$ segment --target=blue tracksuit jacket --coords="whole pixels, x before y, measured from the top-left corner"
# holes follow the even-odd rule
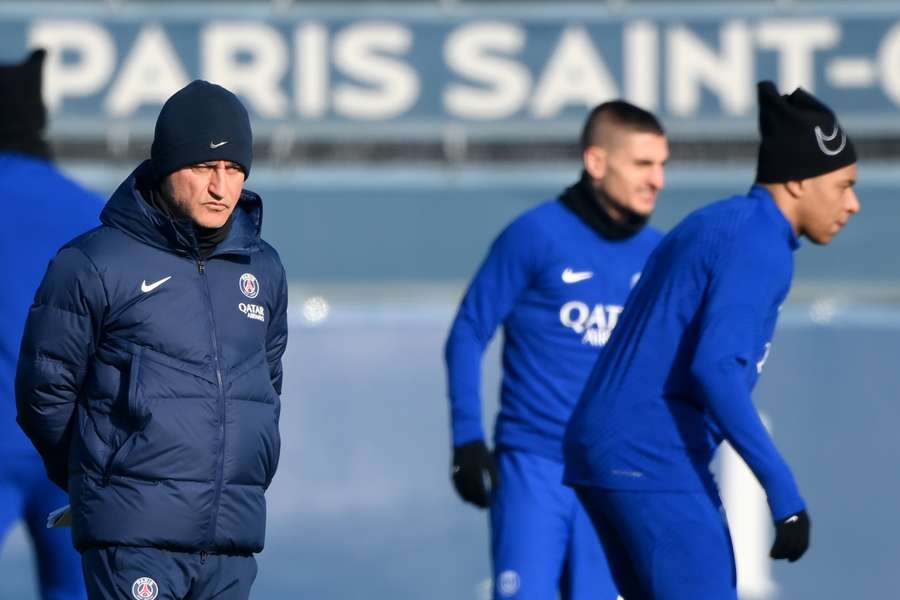
[[[0,239],[0,260],[6,280],[12,282],[0,296],[0,456],[35,456],[35,449],[16,423],[14,382],[17,359],[26,318],[37,288],[50,260],[65,242],[99,224],[99,215],[104,203],[99,197],[81,187],[63,175],[47,160],[3,151],[0,155],[0,189],[6,225]]]
[[[236,208],[230,232],[207,260],[199,259],[193,228],[161,215],[140,197],[134,173],[115,192],[101,214],[102,225],[73,240],[55,256],[38,291],[26,325],[16,379],[18,420],[45,460],[51,478],[69,491],[73,512],[73,538],[77,548],[117,545],[242,554],[262,550],[265,527],[265,491],[275,473],[280,445],[278,423],[282,374],[281,357],[286,345],[286,278],[276,251],[260,239],[262,208],[258,195],[245,190]],[[149,162],[138,167],[145,174]]]
[[[566,483],[622,490],[701,491],[713,485],[708,465],[718,444],[726,438],[746,461],[766,491],[772,514],[777,520],[805,508],[789,468],[776,449],[749,397],[767,358],[778,313],[789,290],[793,268],[793,252],[799,244],[791,228],[764,186],[754,186],[748,195],[730,198],[693,212],[664,238],[649,260],[609,342],[591,374],[568,426],[565,442]]]
[[[558,199],[541,204],[518,217],[497,238],[463,298],[445,347],[454,446],[484,438],[481,420],[481,356],[499,324],[504,326],[503,377],[500,412],[496,423],[495,440],[496,447],[527,451],[562,463],[562,439],[565,425],[598,353],[615,326],[625,300],[661,234],[648,226],[629,238],[615,241],[604,239]]]

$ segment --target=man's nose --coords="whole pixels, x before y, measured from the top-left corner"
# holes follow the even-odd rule
[[[650,179],[650,185],[654,187],[657,190],[661,190],[664,186],[665,182],[664,167],[660,165],[661,166],[656,167],[651,170]]]
[[[218,199],[224,196],[226,169],[224,162],[220,161],[212,171],[209,186],[209,190],[212,195]]]
[[[861,207],[858,197],[855,191],[851,188],[849,192],[850,197],[847,209],[851,214],[855,214],[859,212]]]

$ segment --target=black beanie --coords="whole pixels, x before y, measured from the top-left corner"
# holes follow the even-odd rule
[[[222,160],[231,161],[241,166],[246,176],[249,176],[252,160],[252,133],[247,110],[234,94],[223,87],[201,80],[195,80],[174,94],[164,103],[156,122],[154,138],[151,148],[151,161],[157,181],[183,167],[208,161]]]
[[[47,120],[46,110],[42,98],[42,68],[46,53],[42,48],[32,52],[21,64],[9,65],[0,65],[0,150],[6,150],[49,159],[50,155],[49,147],[43,137],[43,133]]]
[[[799,87],[792,94],[781,96],[772,81],[760,81],[758,85],[759,123],[761,138],[759,149],[756,181],[760,183],[778,183],[806,179],[828,173],[856,162],[856,154],[851,140],[840,126],[834,113],[823,103]]]

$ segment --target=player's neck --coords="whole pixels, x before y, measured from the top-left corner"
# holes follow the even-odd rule
[[[604,197],[600,198],[601,192],[594,187],[589,176],[584,174],[579,182],[565,190],[560,199],[562,203],[602,237],[609,240],[617,240],[629,238],[638,233],[647,223],[647,217],[640,215],[632,214],[628,211],[618,211],[615,215],[609,210],[611,201]]]
[[[777,183],[763,183],[762,186],[768,190],[778,208],[790,225],[795,235],[800,236],[798,206],[796,199],[786,188],[783,184]]]

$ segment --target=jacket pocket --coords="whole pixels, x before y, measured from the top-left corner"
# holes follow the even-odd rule
[[[129,374],[127,394],[127,420],[130,430],[122,443],[113,453],[108,461],[103,474],[103,483],[108,484],[111,477],[116,475],[133,449],[140,435],[146,428],[152,416],[142,400],[140,382],[142,355],[142,347],[137,347],[132,355],[129,367]]]
[[[264,354],[260,353],[245,360],[241,366],[232,370],[228,375],[228,384],[225,392],[232,397],[247,401],[268,404],[274,404],[278,396],[273,387],[269,373],[268,363]]]
[[[231,413],[226,434],[226,441],[230,455],[229,461],[233,466],[232,481],[236,483],[268,487],[275,473],[279,459],[281,442],[278,428],[280,400],[272,388],[268,372],[268,366],[263,356],[257,356],[247,361],[229,377],[226,392]]]

